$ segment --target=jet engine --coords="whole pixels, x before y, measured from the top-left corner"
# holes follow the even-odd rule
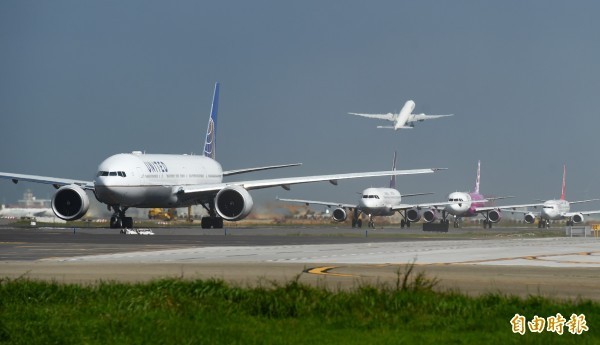
[[[406,212],[406,218],[411,222],[418,222],[421,218],[421,214],[420,210],[416,208],[411,208],[413,209],[408,209]]]
[[[426,223],[431,223],[438,219],[439,213],[437,210],[433,209],[428,209],[422,213],[423,218]]]
[[[332,218],[337,222],[342,222],[346,220],[347,218],[347,213],[345,209],[341,208],[336,208],[332,213]]]
[[[528,224],[533,224],[535,222],[536,216],[532,213],[526,213],[524,217],[524,221]]]
[[[63,186],[56,191],[51,202],[51,206],[53,211],[58,218],[68,221],[71,221],[79,219],[85,215],[89,208],[89,198],[83,189],[77,185],[73,184]]]
[[[253,200],[248,191],[240,186],[229,186],[220,190],[215,197],[215,208],[217,213],[224,219],[228,221],[235,221],[243,219],[251,212],[253,205]]]
[[[571,219],[574,224],[578,224],[584,222],[584,218],[583,214],[579,213],[578,213],[574,215],[573,215]]]
[[[497,223],[501,220],[502,216],[501,212],[498,210],[490,210],[488,214],[488,220],[492,223]]]

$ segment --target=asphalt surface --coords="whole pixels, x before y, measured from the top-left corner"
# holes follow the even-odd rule
[[[497,228],[492,231],[480,229],[451,230],[450,234],[424,232],[418,229],[392,229],[364,230],[328,227],[308,227],[238,228],[215,230],[192,228],[156,228],[153,236],[124,235],[113,229],[71,228],[18,228],[0,225],[0,277],[12,279],[21,278],[50,280],[58,282],[92,284],[102,281],[138,282],[169,277],[192,279],[219,278],[235,284],[253,285],[298,279],[302,282],[334,288],[351,288],[364,284],[394,284],[407,267],[406,263],[416,260],[418,271],[438,280],[437,288],[441,290],[456,289],[471,294],[498,292],[523,296],[537,294],[567,299],[584,298],[600,300],[600,238],[567,238],[560,229],[553,232],[557,237],[535,238],[541,234],[530,228]]]

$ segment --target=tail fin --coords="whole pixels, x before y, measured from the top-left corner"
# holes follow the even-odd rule
[[[480,161],[479,159],[478,164],[477,173],[476,182],[474,190],[474,193],[479,193],[480,187]]]
[[[566,186],[566,165],[563,165],[563,176],[562,183],[561,196],[561,200],[565,200]]]
[[[204,156],[209,157],[215,159],[216,140],[217,120],[218,107],[219,89],[219,84],[218,81],[215,85],[213,98],[210,116],[207,128],[206,137],[204,147]]]
[[[396,176],[394,175],[392,175],[390,181],[389,189],[390,188],[396,188]],[[394,157],[392,169],[394,172],[396,169],[396,161],[397,153],[395,150],[394,155]]]

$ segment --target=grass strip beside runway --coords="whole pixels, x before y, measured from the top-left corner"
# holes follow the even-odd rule
[[[588,301],[558,301],[537,297],[523,299],[495,294],[473,297],[451,292],[441,293],[433,291],[434,282],[421,275],[409,278],[410,271],[399,275],[395,286],[362,286],[350,291],[334,291],[307,286],[293,280],[285,284],[265,283],[261,286],[250,288],[235,287],[218,280],[194,280],[170,279],[138,284],[102,283],[88,286],[31,281],[24,279],[0,281],[0,343],[17,344],[188,344],[384,344],[415,343],[492,344],[525,343],[547,344],[552,343],[600,344],[600,304]],[[585,314],[589,331],[573,336],[565,329],[563,336],[550,332],[518,334],[512,333],[510,321],[517,312],[530,320],[535,316],[546,317],[560,313],[568,319],[571,314]]]

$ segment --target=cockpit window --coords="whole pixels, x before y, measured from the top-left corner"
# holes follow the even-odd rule
[[[97,176],[115,176],[126,177],[126,173],[123,171],[110,171],[112,172],[104,171],[99,171],[97,174]]]

